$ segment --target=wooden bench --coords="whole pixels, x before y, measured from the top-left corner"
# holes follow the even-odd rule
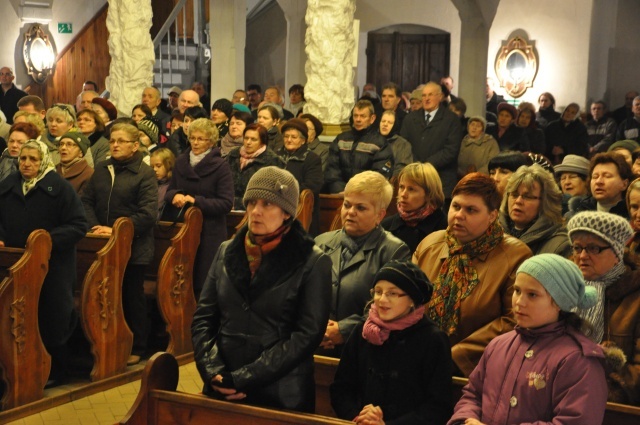
[[[340,359],[321,356],[314,356],[315,364],[316,400],[316,413],[321,415],[330,416],[335,416],[335,413],[331,407],[329,387],[332,382]],[[636,425],[640,424],[640,407],[619,404],[608,402],[604,418],[603,425]],[[462,397],[462,389],[468,382],[468,378],[453,377],[453,392],[452,397],[454,405]]]
[[[331,230],[336,216],[340,216],[340,212],[343,202],[343,195],[333,194],[320,194],[319,205],[320,212],[319,213],[320,219],[319,230],[319,234],[327,232]]]
[[[25,249],[9,248],[0,248],[0,275],[3,279],[0,283],[0,375],[5,388],[0,401],[0,407],[2,411],[38,400],[43,397],[44,388],[49,376],[51,360],[41,340],[38,323],[38,305],[41,289],[47,273],[52,244],[50,236],[45,230],[40,229],[32,232],[28,237]]]
[[[168,353],[157,353],[147,361],[143,374],[140,391],[134,404],[120,424],[137,425],[152,425],[156,424],[169,425],[202,424],[209,423],[219,425],[240,425],[244,424],[259,425],[300,424],[313,425],[328,424],[340,425],[353,424],[353,422],[318,415],[297,413],[262,408],[235,403],[215,400],[204,396],[176,392],[178,380],[178,365],[174,357]]]
[[[185,214],[183,223],[157,222],[154,233],[155,239],[154,259],[147,272],[145,284],[145,292],[154,294],[160,314],[166,326],[166,330],[169,336],[169,342],[166,351],[176,356],[194,351],[191,340],[191,325],[196,306],[196,302],[193,290],[193,270],[196,253],[200,242],[200,238],[203,221],[203,216],[200,208],[190,207]]]
[[[134,230],[132,221],[128,218],[122,217],[114,222],[111,236],[88,234],[77,244],[77,275],[80,286],[76,292],[79,300],[80,320],[85,335],[90,345],[94,363],[90,376],[91,381],[101,380],[121,373],[126,370],[128,357],[130,356],[133,343],[133,335],[125,321],[122,305],[122,284],[125,269],[130,257]]]

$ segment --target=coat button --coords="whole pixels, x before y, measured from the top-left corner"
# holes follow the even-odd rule
[[[513,395],[510,399],[510,406],[512,407],[516,407],[518,402],[517,398],[514,396]]]
[[[533,356],[534,352],[533,350],[529,350],[527,351],[526,351],[524,355],[526,357],[524,358],[531,359]]]
[[[247,303],[243,303],[242,308],[246,311],[250,310],[249,309],[249,305]]]

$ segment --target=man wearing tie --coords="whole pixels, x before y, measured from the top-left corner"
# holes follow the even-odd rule
[[[459,118],[447,108],[439,107],[443,97],[441,86],[434,82],[428,82],[422,90],[422,109],[412,112],[404,119],[400,134],[411,143],[415,161],[431,163],[438,171],[443,184],[443,188],[446,200],[450,200],[452,191],[457,181],[456,169],[458,155],[462,138],[462,130]]]

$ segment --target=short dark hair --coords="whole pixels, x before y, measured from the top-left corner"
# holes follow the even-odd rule
[[[209,115],[205,109],[200,106],[194,106],[187,108],[184,113],[184,116],[187,117],[194,119],[203,118],[209,118]]]
[[[452,198],[459,194],[469,195],[473,195],[481,197],[490,211],[499,210],[502,197],[494,180],[486,174],[475,172],[468,174],[461,179],[452,191]]]
[[[29,105],[33,105],[34,109],[38,110],[36,111],[41,111],[46,110],[43,100],[39,97],[34,95],[28,95],[24,97],[23,97],[17,102],[17,106],[20,107]]]
[[[303,98],[304,100],[304,86],[300,84],[295,84],[290,87],[288,92],[289,94],[296,93],[300,94]]]
[[[234,118],[238,120],[244,121],[246,125],[251,125],[254,121],[253,117],[251,113],[243,112],[245,111],[234,110],[229,119]]]
[[[591,176],[595,167],[600,164],[605,164],[610,163],[616,165],[621,179],[628,180],[630,184],[634,179],[631,167],[622,155],[614,152],[604,152],[596,154],[591,160],[587,181],[590,186]]]
[[[515,172],[520,166],[525,165],[531,165],[532,163],[531,159],[529,158],[521,152],[517,151],[503,151],[489,160],[488,167],[488,171],[497,168],[503,168]]]
[[[541,96],[542,97],[543,95],[547,97],[551,100],[552,107],[553,105],[555,108],[556,101],[554,96],[549,92],[544,92],[540,94],[538,98],[538,103]]]
[[[467,108],[467,106],[465,102],[462,98],[459,97],[454,99],[450,102],[450,106],[453,106],[457,111],[461,112],[463,116],[465,115]]]
[[[263,126],[257,123],[253,123],[246,126],[243,132],[243,136],[248,131],[257,131],[259,135],[262,145],[267,145],[268,141],[268,134],[267,129]]]
[[[258,84],[249,84],[247,87],[247,92],[250,90],[254,90],[258,93],[262,94],[262,89],[260,85]]]
[[[83,86],[89,84],[93,85],[94,89],[94,91],[99,92],[99,87],[97,83],[93,81],[89,80],[87,80],[83,82]]]
[[[394,90],[395,93],[397,97],[401,97],[402,96],[402,92],[400,86],[395,83],[391,82],[387,83],[388,84],[383,85],[381,93],[385,90]]]
[[[146,116],[151,117],[153,116],[153,114],[151,110],[147,105],[141,104],[136,104],[132,109],[132,116],[135,109],[139,109],[142,110],[145,114]]]

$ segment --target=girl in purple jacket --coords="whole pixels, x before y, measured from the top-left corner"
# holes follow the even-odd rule
[[[569,425],[598,425],[602,423],[607,399],[607,386],[603,363],[604,356],[601,348],[582,334],[587,325],[571,310],[593,306],[597,298],[594,288],[585,286],[582,274],[574,263],[556,254],[541,254],[526,260],[518,269],[513,292],[513,310],[517,324],[514,330],[495,338],[487,347],[478,365],[472,373],[448,425],[558,424]]]

